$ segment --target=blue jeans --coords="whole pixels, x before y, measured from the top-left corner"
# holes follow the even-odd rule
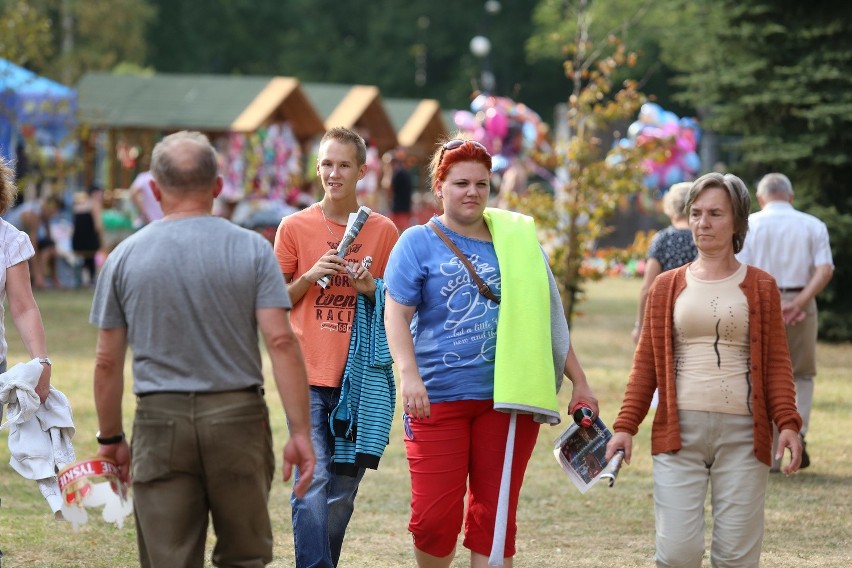
[[[340,388],[310,386],[310,393],[312,440],[317,459],[312,482],[305,497],[300,500],[291,494],[292,520],[297,568],[331,568],[338,565],[346,529],[354,509],[354,503],[360,481],[364,473],[364,468],[359,468],[356,476],[337,475],[333,471],[332,457],[334,449],[334,439],[330,432],[329,417],[339,400]],[[295,479],[299,480],[300,472],[296,467]]]

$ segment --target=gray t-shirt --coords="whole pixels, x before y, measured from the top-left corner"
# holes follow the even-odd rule
[[[221,218],[204,216],[152,223],[122,242],[109,256],[98,279],[89,321],[101,328],[127,327],[129,345],[133,353],[134,394],[143,394],[164,391],[189,391],[212,392],[237,389],[263,384],[256,315],[257,308],[291,307],[284,280],[269,242],[259,235]]]

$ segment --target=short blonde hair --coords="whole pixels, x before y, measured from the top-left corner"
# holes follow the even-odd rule
[[[17,188],[15,182],[15,172],[9,163],[4,159],[0,157],[0,214],[5,214],[13,204],[17,194]]]
[[[324,143],[330,140],[334,140],[342,144],[350,144],[354,146],[356,151],[356,161],[359,168],[365,164],[367,159],[367,148],[365,140],[356,132],[348,128],[342,127],[333,127],[324,134],[320,141],[320,147]]]
[[[692,186],[692,182],[682,182],[673,184],[665,195],[663,196],[662,203],[664,213],[671,218],[682,218],[686,216],[686,201],[689,190]]]

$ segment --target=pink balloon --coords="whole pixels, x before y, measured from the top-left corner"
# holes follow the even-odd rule
[[[489,137],[486,131],[483,127],[476,127],[473,132],[473,138],[487,146],[489,145],[487,138]]]
[[[694,144],[691,144],[687,138],[683,136],[678,136],[676,139],[676,146],[679,152],[686,153],[694,150]]]
[[[669,137],[676,136],[680,129],[679,125],[675,122],[676,123],[666,123],[660,128],[661,132],[664,137]]]
[[[665,133],[661,128],[655,127],[647,127],[642,130],[641,134],[648,137],[655,138],[665,138]]]
[[[476,119],[473,113],[463,110],[459,110],[454,113],[453,118],[455,125],[459,128],[466,131],[471,131],[475,129],[477,125],[476,123]]]
[[[508,121],[505,115],[499,112],[496,109],[492,108],[486,111],[485,127],[487,132],[492,136],[501,139],[505,137],[508,132]]]
[[[687,148],[687,152],[695,151],[697,146],[696,139],[696,135],[694,130],[687,128],[685,128],[680,131],[680,136],[684,141]]]

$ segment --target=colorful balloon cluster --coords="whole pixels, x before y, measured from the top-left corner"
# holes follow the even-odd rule
[[[653,139],[661,142],[665,146],[660,159],[648,160],[644,163],[647,173],[643,181],[647,187],[663,193],[673,184],[693,179],[700,169],[701,165],[697,150],[701,135],[701,131],[695,119],[687,117],[680,118],[673,112],[664,110],[661,106],[655,103],[644,103],[640,109],[638,120],[632,123],[628,129],[628,137],[620,139],[618,144],[624,147],[640,146]]]
[[[522,103],[518,103],[509,98],[480,94],[471,101],[470,110],[459,110],[454,113],[453,118],[455,126],[458,130],[485,145],[492,155],[492,168],[495,173],[502,172],[510,166],[511,159],[545,143],[548,129],[537,113]]]

